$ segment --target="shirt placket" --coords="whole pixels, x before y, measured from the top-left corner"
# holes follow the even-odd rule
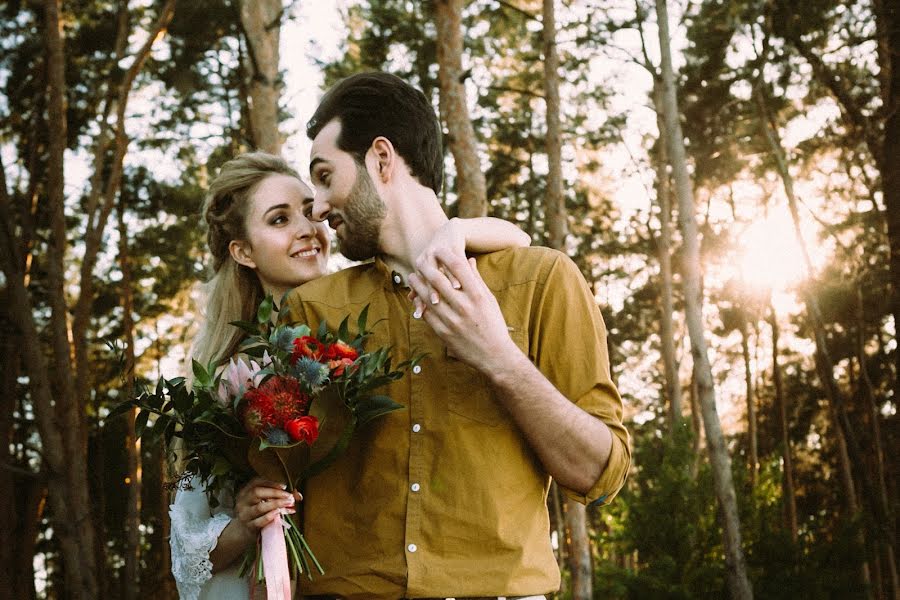
[[[404,541],[408,572],[408,589],[420,589],[425,573],[425,559],[423,553],[428,550],[422,547],[422,524],[424,495],[428,492],[425,488],[425,442],[428,423],[426,419],[426,400],[429,396],[425,378],[435,376],[427,372],[430,361],[426,358],[410,370],[409,429],[409,462],[407,486],[407,506]],[[411,304],[407,316],[410,355],[425,352],[427,341],[426,331],[428,327],[424,320],[413,318]]]

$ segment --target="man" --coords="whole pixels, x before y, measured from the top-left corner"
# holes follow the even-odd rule
[[[400,360],[421,352],[428,355],[409,375],[391,385],[386,393],[406,407],[361,430],[344,456],[325,473],[308,481],[304,504],[306,534],[327,573],[301,585],[306,595],[333,598],[432,598],[539,597],[559,587],[559,573],[550,544],[546,497],[551,477],[580,502],[608,502],[622,486],[631,459],[620,398],[610,378],[604,324],[588,287],[573,263],[561,253],[543,248],[510,249],[466,260],[457,247],[437,251],[432,260],[415,260],[447,219],[437,198],[443,174],[439,124],[425,96],[395,76],[372,72],[344,79],[326,94],[307,128],[313,142],[310,169],[316,193],[306,210],[313,220],[327,219],[348,258],[376,260],[303,285],[288,296],[287,317],[316,327],[323,318],[333,325],[369,306],[369,323],[376,323],[370,347],[391,346]]]

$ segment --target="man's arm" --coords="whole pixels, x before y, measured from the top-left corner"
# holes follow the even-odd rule
[[[440,256],[441,264],[455,275],[462,285],[460,290],[453,289],[439,271],[424,270],[410,277],[410,286],[425,288],[426,281],[440,293],[440,303],[430,306],[423,317],[447,345],[450,351],[483,373],[492,383],[500,400],[505,406],[550,475],[565,487],[584,495],[600,482],[604,487],[600,494],[616,492],[625,473],[605,472],[607,465],[621,471],[628,465],[623,458],[623,442],[615,436],[604,422],[575,404],[576,398],[568,398],[560,392],[514,343],[510,336],[497,301],[478,273],[473,259],[468,263],[450,254]],[[578,369],[577,360],[574,356],[570,370]],[[617,456],[614,464],[609,463],[612,454]]]

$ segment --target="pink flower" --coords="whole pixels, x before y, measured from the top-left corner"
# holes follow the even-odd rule
[[[249,366],[240,358],[232,358],[221,376],[217,395],[219,403],[224,407],[228,407],[238,398],[242,397],[247,390],[257,386],[263,378],[257,374],[263,369],[255,361],[251,361]]]

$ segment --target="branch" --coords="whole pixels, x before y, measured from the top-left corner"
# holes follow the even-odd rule
[[[526,10],[521,8],[506,0],[494,0],[503,7],[507,8],[529,19],[537,22],[541,22],[540,18],[534,14]]]
[[[544,95],[538,92],[526,89],[506,86],[489,85],[488,89],[499,91],[511,92],[534,97],[537,98],[544,99]]]

